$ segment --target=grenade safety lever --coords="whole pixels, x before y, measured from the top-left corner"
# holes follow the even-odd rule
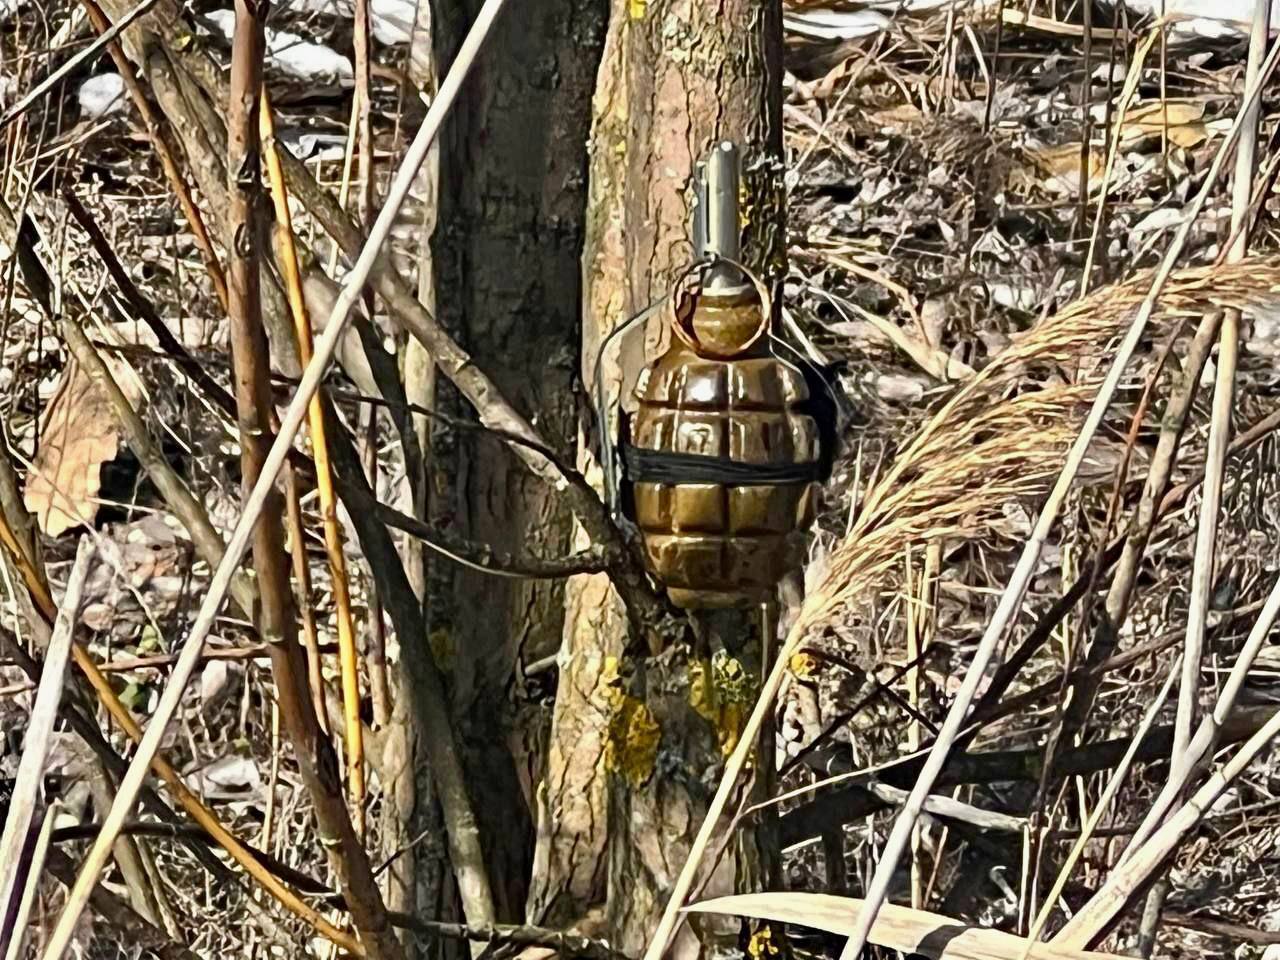
[[[702,284],[704,290],[719,294],[739,291],[747,286],[746,278],[734,264],[740,260],[739,169],[739,152],[735,145],[726,141],[714,147],[707,158],[695,166],[692,239],[696,258],[711,263]]]

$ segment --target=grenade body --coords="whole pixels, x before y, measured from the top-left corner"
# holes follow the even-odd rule
[[[642,450],[725,458],[734,463],[777,468],[816,463],[820,457],[818,425],[804,409],[810,394],[802,373],[772,355],[762,341],[754,342],[763,322],[758,297],[752,292],[727,297],[702,294],[689,321],[691,343],[678,338],[653,367],[631,426],[630,444]],[[642,532],[646,561],[675,604],[684,608],[737,606],[764,600],[788,570],[796,568],[802,560],[805,529],[813,520],[818,485],[809,479],[792,482],[681,482],[674,476],[655,483],[642,477],[630,484],[630,513]]]

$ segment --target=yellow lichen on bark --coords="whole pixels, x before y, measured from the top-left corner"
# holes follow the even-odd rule
[[[709,659],[694,660],[689,667],[690,676],[689,699],[694,711],[709,723],[715,731],[723,756],[727,757],[735,748],[754,700],[755,686],[751,676],[737,659],[721,651]]]
[[[607,692],[609,716],[602,759],[605,771],[621,776],[637,787],[645,783],[654,770],[661,731],[650,709],[645,703],[624,691],[619,673],[617,658],[611,656],[606,659],[601,681]]]
[[[437,628],[428,635],[428,643],[435,661],[443,671],[449,672],[453,667],[455,648],[454,639],[450,633],[443,628]]]
[[[772,926],[767,923],[763,923],[752,933],[745,952],[754,960],[769,960],[782,952],[777,941],[774,936]]]

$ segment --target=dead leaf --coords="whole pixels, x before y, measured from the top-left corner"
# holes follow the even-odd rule
[[[1047,943],[1028,944],[1025,939],[1002,931],[969,926],[946,916],[886,903],[881,907],[868,939],[871,943],[907,954],[915,954],[940,960],[1020,960],[1024,955],[1030,960],[1121,960],[1116,955],[1062,948]],[[808,893],[760,893],[722,897],[686,907],[687,912],[729,914],[796,924],[846,936],[852,935],[864,901],[860,899]]]
[[[60,377],[54,393],[42,416],[39,445],[28,476],[24,496],[24,503],[46,535],[55,537],[74,526],[92,522],[97,512],[102,465],[116,457],[119,447],[119,432],[115,415],[105,391],[73,360],[69,360]],[[103,359],[129,402],[137,408],[141,394],[131,371],[116,358],[104,354]]]
[[[1018,172],[1023,180],[1039,180],[1041,186],[1052,193],[1070,195],[1078,194],[1081,162],[1081,143],[1075,142],[1054,146],[1029,147],[1025,152],[1031,168],[1023,167]],[[1088,175],[1091,190],[1097,186],[1105,169],[1105,152],[1096,147],[1089,150]]]
[[[1001,16],[1005,23],[1019,25],[1053,34],[1069,36],[1083,36],[1085,32],[1083,26],[1010,9],[1001,9]],[[1090,34],[1093,40],[1111,40],[1118,35],[1125,36],[1114,29],[1091,27]]]
[[[100,484],[101,465],[117,456],[119,438],[115,420],[107,398],[101,389],[78,364],[72,361],[64,368],[55,392],[42,417],[39,446],[25,487],[24,502],[46,535],[55,536],[78,524],[92,522],[98,508],[96,497]]]
[[[797,83],[797,91],[804,100],[825,101],[831,98],[849,78],[863,58],[859,56],[844,58],[838,61],[823,75],[811,81]]]
[[[197,776],[205,783],[214,787],[230,790],[254,789],[261,785],[261,778],[256,765],[252,759],[235,755],[229,755],[218,758],[201,769]]]

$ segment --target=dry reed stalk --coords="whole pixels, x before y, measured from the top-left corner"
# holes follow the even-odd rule
[[[1179,693],[1172,748],[1173,767],[1176,771],[1179,758],[1187,752],[1199,709],[1200,681],[1211,596],[1217,563],[1217,533],[1224,485],[1227,450],[1231,433],[1239,343],[1240,312],[1230,307],[1222,315],[1202,497],[1197,516],[1196,536]],[[1232,229],[1235,236],[1229,248],[1227,262],[1238,262],[1246,255],[1248,231],[1243,227],[1250,205],[1254,173],[1260,103],[1255,99],[1242,104],[1237,122],[1241,128],[1232,193]],[[1256,87],[1269,34],[1270,0],[1259,0],[1255,5],[1245,76],[1245,90]],[[1157,884],[1148,894],[1140,932],[1140,954],[1150,956],[1162,906],[1169,889],[1168,884]]]
[[[280,749],[281,740],[280,733],[280,713],[278,704],[273,699],[271,707],[271,718],[270,725],[271,735],[270,748],[271,762],[267,786],[267,798],[258,843],[259,847],[265,851],[270,851],[272,847],[277,785],[279,781]]]
[[[155,755],[150,767],[166,785],[174,799],[201,828],[251,877],[291,912],[305,921],[319,934],[359,957],[365,954],[358,940],[333,926],[267,870],[260,862],[185,785],[177,771],[161,756]],[[109,681],[83,646],[77,643],[71,649],[72,659],[85,677],[114,722],[137,744],[143,739],[143,732],[130,711],[119,699]],[[0,512],[0,541],[9,549],[37,612],[48,627],[53,624],[57,609],[43,576],[25,554],[14,550],[15,538],[4,515]]]
[[[1209,757],[1218,740],[1219,734],[1246,680],[1253,663],[1280,615],[1280,578],[1277,578],[1225,682],[1212,712],[1203,718],[1184,752],[1176,756],[1166,783],[1148,810],[1118,864],[1118,869],[1126,867],[1130,859],[1154,834],[1167,813],[1189,783],[1192,775],[1202,761]],[[1068,944],[1083,944],[1101,931],[1109,920],[1109,902],[1100,891],[1081,908],[1054,938]]]
[[[1259,256],[1237,267],[1186,269],[1167,276],[1157,312],[1149,294],[1156,272],[1147,270],[1126,283],[1105,288],[1037,324],[958,389],[903,450],[864,498],[846,537],[831,556],[819,585],[806,599],[745,726],[742,743],[751,742],[787,674],[787,662],[811,634],[863,597],[896,562],[908,543],[961,542],[985,534],[1009,497],[1042,496],[1090,394],[1097,391],[1097,367],[1107,354],[1107,345],[1136,310],[1158,319],[1217,306],[1274,310],[1280,302],[1280,256]],[[741,743],[730,759],[644,960],[658,960],[680,921],[679,908],[691,889],[706,845],[746,760]],[[1035,368],[1074,371],[1080,382],[997,400]]]
[[[1183,364],[1183,374],[1161,417],[1161,429],[1140,500],[1132,516],[1127,532],[1127,538],[1105,601],[1106,613],[1115,631],[1127,616],[1139,567],[1159,512],[1157,506],[1164,495],[1177,460],[1179,444],[1196,396],[1201,374],[1208,359],[1221,317],[1219,310],[1206,310],[1190,341]],[[1091,693],[1083,699],[1092,702]]]
[[[363,946],[370,957],[397,960],[403,954],[384,910],[366,854],[354,834],[333,770],[332,745],[321,735],[305,689],[305,668],[294,632],[288,570],[284,560],[279,509],[253,525],[254,563],[260,601],[256,611],[260,632],[270,645],[278,700],[317,819]],[[261,306],[254,211],[257,176],[257,109],[264,43],[261,8],[247,0],[237,0],[231,76],[232,90],[228,112],[229,269],[228,282],[236,392],[246,496],[262,473],[271,404]],[[59,960],[65,952],[112,845],[130,811],[155,747],[145,749],[161,725],[153,721],[87,856],[44,952],[45,960]],[[279,466],[269,474],[263,503],[278,498],[274,483]]]
[[[1163,25],[1158,23],[1151,28],[1147,37],[1134,53],[1131,59],[1117,107],[1117,115],[1110,138],[1110,144],[1098,196],[1093,225],[1081,280],[1082,294],[1088,291],[1092,275],[1094,259],[1103,224],[1105,204],[1122,138],[1121,132],[1129,105],[1138,88],[1145,59],[1157,39],[1163,36]],[[1087,159],[1082,168],[1082,190],[1087,193],[1088,175]],[[1090,145],[1086,136],[1082,144],[1086,157]]]
[[[326,549],[330,568],[336,611],[346,738],[348,785],[357,834],[363,836],[365,792],[363,735],[360,714],[359,664],[355,638],[349,577],[337,514],[337,501],[325,430],[322,389],[318,389],[307,410]],[[276,230],[281,253],[280,262],[294,324],[296,343],[301,363],[307,365],[313,356],[313,334],[304,296],[282,168],[280,163],[270,100],[264,86],[260,97],[259,124],[276,218]]]
[[[1116,767],[1060,869],[1053,885],[1027,936],[1027,946],[1020,960],[1028,960],[1032,945],[1037,942],[1053,910],[1054,905],[1065,888],[1074,867],[1125,780],[1139,748],[1152,727],[1171,691],[1173,682],[1179,673],[1180,661],[1179,657],[1169,670],[1164,685],[1148,708],[1132,737],[1130,745],[1121,761]]]
[[[861,953],[880,906],[885,902],[892,876],[924,803],[947,759],[995,649],[1017,613],[1052,526],[1078,472],[1093,437],[1155,311],[1156,304],[1185,245],[1193,225],[1217,180],[1243,124],[1243,113],[1236,118],[1218,150],[1203,183],[1153,277],[1145,297],[1123,337],[1086,418],[1066,458],[1065,463],[1042,508],[992,618],[979,643],[932,748],[906,802],[885,843],[855,931],[842,950],[841,960],[853,960]],[[1280,44],[1273,51],[1258,81],[1246,93],[1244,110],[1256,100],[1280,53]],[[804,620],[803,609],[798,624]]]
[[[913,561],[910,544],[905,553],[903,568],[905,591],[906,656],[909,663],[915,664],[920,654],[918,618],[916,614],[917,595],[913,580]],[[910,842],[910,904],[913,909],[923,908],[924,881],[920,863],[921,830],[918,823],[913,830]],[[908,702],[913,713],[919,713],[919,671],[917,666],[913,666],[906,678]],[[919,749],[921,740],[919,720],[914,715],[908,723],[906,742],[908,751],[913,752]],[[920,588],[920,600],[925,596],[926,584],[922,582]]]
[[[413,674],[414,704],[410,709],[418,729],[430,732],[432,747],[427,756],[438,780],[450,847],[450,862],[464,877],[461,887],[469,915],[482,915],[489,901],[483,858],[447,709],[445,688],[429,653],[410,647],[406,667]],[[120,287],[189,376],[199,382],[220,407],[234,415],[234,401],[197,365],[138,296],[109,249],[98,249]],[[366,544],[375,574],[394,584],[399,561],[388,535],[372,512],[366,516],[356,511],[356,524],[373,541]],[[344,453],[350,445],[340,427],[330,436],[339,476],[347,472],[350,478],[344,496],[362,495],[362,503],[379,506],[369,490],[353,479],[361,468],[357,459]],[[414,604],[396,599],[388,606],[398,631],[405,636],[420,636],[424,633]],[[184,105],[161,99],[178,129],[190,129],[197,121]],[[438,128],[441,111],[447,111],[454,92],[446,90],[447,95],[436,112],[427,117]],[[294,172],[297,183],[316,185],[304,169]],[[157,69],[151,75],[158,91],[164,88],[164,74]],[[408,596],[410,592],[387,586],[387,593]],[[203,76],[213,90],[221,90],[224,99],[228,92]],[[211,185],[225,198],[221,179]],[[468,368],[468,376],[484,379],[474,368]],[[467,552],[467,545],[455,543],[450,548]],[[290,448],[287,454],[292,461],[298,454]],[[557,576],[569,571],[563,567],[552,574]],[[476,553],[486,564],[493,559]],[[86,217],[91,239],[95,236]]]
[[[391,722],[393,705],[386,653],[387,644],[382,602],[379,596],[376,578],[370,576],[366,582],[369,630],[366,660],[369,677],[374,727],[382,730]],[[360,457],[370,491],[377,491],[378,452],[377,443],[377,411],[371,408],[367,412],[368,423],[363,431],[364,441],[360,447]],[[405,562],[407,578],[413,564]]]
[[[1070,625],[1074,617],[1068,612],[1061,618],[1063,675],[1074,676],[1081,668],[1081,648],[1085,646],[1086,625],[1090,622],[1094,604],[1092,592],[1104,569],[1121,504],[1130,474],[1130,463],[1140,430],[1147,421],[1151,399],[1166,362],[1185,325],[1175,324],[1148,360],[1141,391],[1130,415],[1122,453],[1115,468],[1101,527],[1097,534],[1098,545],[1087,562],[1088,572],[1082,575],[1075,567],[1073,550],[1063,550],[1062,576],[1065,580],[1086,583],[1085,600],[1076,628]],[[1055,774],[1058,751],[1061,744],[1074,739],[1072,682],[1060,686],[1044,745],[1044,757],[1031,809],[1039,811]],[[1036,828],[1028,832],[1024,850],[1018,929],[1025,929],[1029,917],[1037,914],[1038,879],[1045,850],[1044,840],[1052,829],[1052,810],[1048,821],[1042,822],[1038,815],[1032,818]],[[1089,819],[1088,801],[1084,779],[1077,776],[1075,780],[1080,821]],[[1062,781],[1059,802],[1067,795],[1069,781]],[[1007,658],[1001,669],[1008,666]]]
[[[40,887],[49,853],[54,824],[57,818],[59,802],[55,801],[45,809],[42,822],[31,851],[28,871],[25,884],[12,921],[11,929],[7,931],[10,937],[7,951],[4,955],[4,960],[18,960],[23,956],[24,936]]]
[[[370,38],[370,0],[354,0],[353,44],[356,92],[353,110],[357,111],[356,122],[358,161],[357,176],[358,183],[357,206],[359,221],[366,228],[371,221],[373,201],[374,175],[373,139],[371,121]]]
[[[346,211],[352,179],[357,137],[358,121],[358,103],[353,101],[353,108],[349,118],[345,142],[342,172],[337,202],[342,210]],[[331,249],[327,265],[327,274],[336,275],[339,259],[342,251],[339,243],[335,241]],[[357,89],[353,98],[358,101],[360,94]]]
[[[45,663],[39,687],[29,716],[20,759],[0,838],[0,956],[7,956],[11,949],[11,939],[21,940],[21,927],[8,927],[7,921],[14,906],[14,895],[27,889],[33,865],[25,853],[31,838],[31,826],[37,814],[43,789],[44,770],[63,692],[65,675],[91,559],[94,553],[91,538],[81,538],[60,609],[56,612],[53,632],[45,656]]]
[[[322,730],[329,732],[324,704],[324,684],[319,640],[314,608],[311,601],[312,583],[306,554],[304,534],[305,529],[301,507],[301,499],[297,474],[291,463],[285,465],[287,515],[286,522],[289,534],[288,548],[292,564],[303,643],[306,654],[308,683],[313,711]],[[273,700],[273,716],[278,709]]]
[[[208,960],[183,944],[170,939],[165,931],[154,926],[136,912],[128,902],[118,897],[100,884],[94,890],[91,901],[96,913],[114,933],[119,944],[128,944],[131,950],[143,955],[151,955],[160,960]],[[77,864],[54,845],[48,849],[46,864],[47,872],[67,887],[73,885]],[[292,945],[290,941],[284,941],[282,945]]]
[[[950,917],[902,906],[888,905],[878,919],[874,929],[873,942],[900,955],[941,960],[1019,960],[1026,942],[1014,934],[989,928],[972,927]],[[858,899],[810,893],[767,892],[726,896],[691,905],[688,912],[727,914],[801,925],[844,936],[854,929],[850,917],[855,915],[864,902]],[[1031,944],[1031,960],[1122,960],[1118,955],[1064,950],[1049,944]]]
[[[267,490],[253,533],[252,556],[261,602],[257,610],[260,632],[269,645],[282,727],[292,744],[302,780],[311,799],[321,839],[349,909],[352,922],[371,960],[400,960],[405,953],[391,926],[368,856],[342,794],[333,745],[321,729],[308,695],[306,666],[298,643],[278,509],[278,493],[273,482]],[[265,10],[250,0],[237,0],[232,54],[230,107],[227,112],[229,223],[229,283],[232,350],[246,502],[260,488],[256,482],[268,472],[264,466],[274,418],[261,298],[261,262],[255,206],[258,198]]]
[[[218,565],[149,726],[122,781],[115,802],[104,820],[94,847],[110,847],[130,813],[147,768],[177,710],[200,657],[202,647],[274,485],[321,380],[346,329],[354,305],[370,275],[416,174],[505,0],[486,0],[414,139],[391,186],[389,195],[333,306],[311,362],[306,367],[254,485],[245,500],[243,512],[231,536],[222,562]],[[493,919],[493,904],[474,820],[451,819],[448,840],[467,919],[483,923]],[[452,780],[440,774],[442,803],[448,802],[445,794],[459,793],[466,797],[460,769]],[[92,884],[83,870],[77,884],[75,915],[83,910],[85,893]],[[57,960],[69,939],[69,924],[55,953],[49,953],[49,960]]]
[[[1227,762],[1140,847],[1133,851],[1125,861],[1113,871],[1089,902],[1051,942],[1066,949],[1083,949],[1084,944],[1098,937],[1192,829],[1196,827],[1228,786],[1280,733],[1280,709],[1268,720]]]
[[[1225,309],[1219,333],[1219,346],[1202,497],[1198,517],[1183,664],[1172,756],[1177,757],[1187,750],[1197,712],[1199,684],[1211,591],[1215,572],[1217,530],[1224,482],[1227,448],[1230,438],[1239,342],[1239,310]],[[1245,256],[1248,232],[1242,228],[1251,199],[1260,103],[1255,99],[1242,105],[1237,123],[1242,125],[1232,192],[1232,228],[1236,235],[1228,256],[1228,262],[1237,263]],[[1269,36],[1270,0],[1260,0],[1255,6],[1254,26],[1251,34],[1245,81],[1246,90],[1256,85]]]

